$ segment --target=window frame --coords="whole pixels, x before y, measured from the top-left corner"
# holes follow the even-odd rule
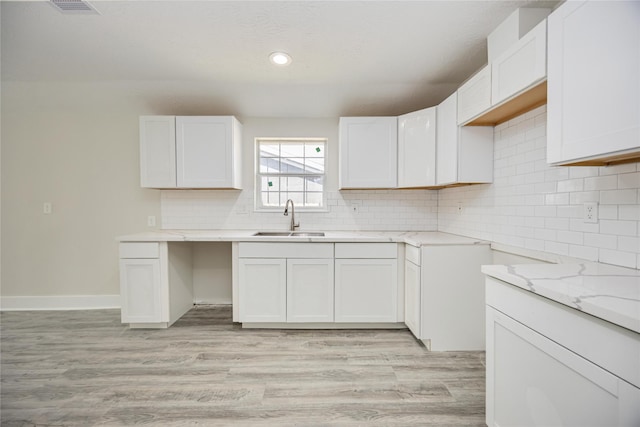
[[[254,148],[255,152],[254,161],[254,210],[257,212],[282,212],[285,206],[266,206],[262,204],[262,177],[266,175],[284,177],[291,176],[295,177],[314,176],[321,176],[323,181],[322,190],[322,206],[317,207],[315,206],[311,207],[307,206],[295,205],[295,210],[301,212],[328,212],[329,210],[327,203],[327,188],[328,166],[329,157],[328,154],[328,138],[324,137],[256,137],[254,141]],[[260,173],[260,143],[289,143],[293,144],[296,143],[322,143],[324,146],[324,172],[321,174],[310,174],[264,173]],[[302,193],[307,193],[304,189]]]

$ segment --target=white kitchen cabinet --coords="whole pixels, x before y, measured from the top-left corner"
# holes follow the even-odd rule
[[[435,185],[436,157],[436,106],[403,115],[398,117],[398,188],[430,187]]]
[[[485,350],[485,322],[484,277],[480,270],[481,265],[491,263],[491,253],[490,246],[486,244],[462,244],[458,245],[430,245],[417,248],[406,244],[405,275],[405,322],[416,338],[424,342],[425,346],[432,351],[452,351]]]
[[[497,27],[491,32],[487,38],[487,45],[488,59],[489,63],[493,62],[500,57],[501,54],[508,50],[513,46],[543,20],[549,15],[552,9],[544,8],[530,8],[520,8],[516,10],[510,15]]]
[[[175,132],[175,116],[144,116],[139,118],[140,160],[140,170],[141,186],[147,188],[176,188],[176,155]]]
[[[334,296],[334,284],[333,243],[299,243],[239,242],[238,250],[239,321],[246,323],[298,323],[333,322]]]
[[[490,183],[493,179],[493,126],[458,126],[457,115],[457,93],[454,93],[437,106],[436,130],[437,134],[436,165],[436,185],[440,186],[473,183]]]
[[[488,277],[486,318],[487,340],[487,368],[486,421],[488,426],[516,425],[521,426],[640,426],[640,388],[613,374],[607,364],[620,369],[620,365],[610,362],[622,353],[628,358],[638,349],[638,337],[632,338],[633,333],[567,307]],[[578,346],[587,349],[595,348],[593,342],[606,343],[605,358],[597,363],[575,351]],[[598,340],[602,328],[610,328],[603,341]],[[616,346],[621,342],[626,343],[621,347]],[[631,369],[637,371],[637,363]]]
[[[395,188],[397,184],[397,117],[341,117],[339,121],[339,189],[376,188]]]
[[[191,246],[183,243],[151,242],[127,242],[119,244],[120,258],[119,264],[120,272],[121,317],[122,323],[128,323],[131,328],[166,328],[175,322],[193,306],[193,295],[191,261]]]
[[[492,105],[498,104],[534,85],[545,79],[547,70],[547,45],[546,41],[547,29],[547,23],[544,19],[528,33],[523,36],[520,40],[492,61],[491,66],[491,101]]]
[[[421,284],[420,249],[406,244],[405,273],[405,323],[414,336],[420,338],[421,334],[420,325],[421,327]],[[413,257],[410,253],[415,254]]]
[[[144,323],[161,322],[162,318],[162,301],[160,269],[160,263],[159,259],[120,259],[121,316],[122,323]]]
[[[398,322],[397,296],[398,292],[397,258],[397,244],[388,243],[335,243],[335,322],[363,323],[372,322]]]
[[[334,322],[334,259],[287,259],[287,322]]]
[[[491,107],[491,66],[487,65],[457,89],[457,124],[462,125],[474,118],[474,117],[487,110]]]
[[[285,259],[240,258],[239,263],[240,303],[240,318],[242,322],[287,322],[287,267]]]
[[[558,165],[583,164],[596,165],[616,161],[640,158],[640,3],[636,1],[623,2],[571,1],[561,5],[549,16],[548,53],[547,158],[547,162]]]
[[[140,142],[141,186],[149,188],[241,188],[241,125],[233,116],[195,116],[191,117],[159,116],[141,116],[140,121]]]

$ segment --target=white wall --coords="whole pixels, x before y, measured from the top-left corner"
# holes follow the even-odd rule
[[[2,82],[2,162],[1,166],[2,202],[2,269],[1,294],[4,301],[13,296],[48,296],[119,295],[117,236],[146,230],[146,215],[159,215],[159,190],[141,190],[139,183],[138,115],[152,110],[128,92],[108,84],[26,83]],[[53,212],[49,215],[43,215],[43,202],[52,202]]]
[[[494,138],[494,183],[439,190],[438,230],[488,240],[509,245],[640,269],[640,163],[635,163],[604,167],[552,167],[546,164],[546,105],[496,127]],[[583,203],[599,202],[599,223],[593,224],[583,222]],[[458,203],[462,203],[462,212],[458,210]]]
[[[255,212],[254,207],[254,185],[255,137],[328,137],[328,153],[327,172],[328,212],[296,212],[296,217],[301,223],[301,230],[415,230],[432,231],[437,229],[437,190],[390,190],[338,191],[338,119],[282,119],[246,118],[241,120],[243,124],[243,190],[213,191],[191,190],[164,190],[161,197],[162,213],[162,227],[166,229],[262,229],[287,230],[290,217],[285,217],[282,212]]]

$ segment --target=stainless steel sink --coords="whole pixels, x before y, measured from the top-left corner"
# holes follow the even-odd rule
[[[286,231],[282,232],[258,232],[252,235],[254,236],[263,237],[321,237],[325,236],[325,232],[295,232]]]

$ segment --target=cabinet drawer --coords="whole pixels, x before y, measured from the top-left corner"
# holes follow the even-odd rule
[[[333,258],[333,243],[282,243],[240,242],[238,248],[238,256],[242,258]]]
[[[418,266],[422,265],[421,264],[421,249],[407,244],[405,248],[406,252],[406,260],[407,260]]]
[[[335,258],[344,258],[359,259],[376,258],[393,259],[397,258],[397,244],[393,243],[335,243]]]
[[[159,242],[132,242],[130,243],[120,243],[119,248],[119,254],[121,259],[130,259],[159,258]]]

